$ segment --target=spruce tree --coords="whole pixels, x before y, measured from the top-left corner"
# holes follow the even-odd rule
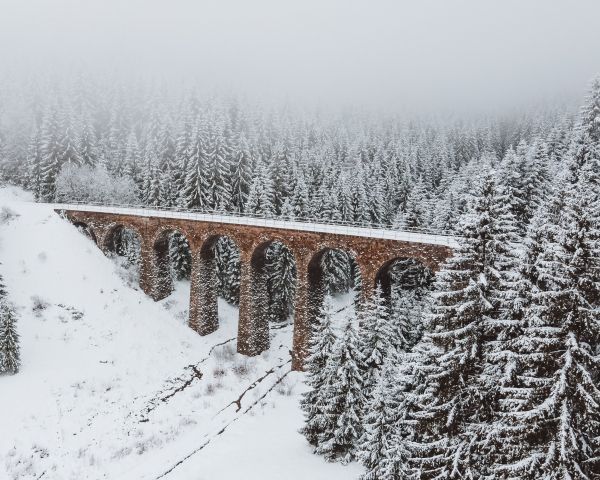
[[[386,360],[388,354],[392,353],[394,332],[391,327],[388,308],[385,303],[380,283],[378,283],[375,290],[372,295],[359,310],[358,318],[360,331],[360,348],[363,361],[361,365],[363,372],[363,381],[365,394],[368,398],[377,381],[379,372]]]
[[[480,186],[476,203],[460,229],[462,236],[460,245],[438,275],[431,311],[431,330],[427,336],[436,348],[429,351],[437,357],[423,359],[425,385],[419,407],[415,412],[414,443],[412,462],[423,480],[438,478],[463,478],[478,479],[488,475],[490,466],[486,459],[486,433],[495,412],[498,393],[497,383],[503,370],[488,357],[498,347],[497,338],[503,326],[504,313],[512,300],[513,281],[510,274],[515,259],[510,255],[513,250],[514,223],[504,201],[498,193],[492,176],[486,176]]]
[[[597,386],[600,371],[597,356],[600,346],[600,258],[598,220],[594,205],[598,201],[590,195],[590,186],[584,182],[571,189],[557,234],[543,243],[538,264],[538,281],[524,316],[525,328],[516,345],[521,363],[519,372],[525,392],[518,406],[505,414],[504,423],[515,430],[511,444],[515,447],[505,452],[507,460],[496,469],[506,477],[562,479],[567,478],[581,479],[596,478],[600,475],[600,461],[598,457],[600,432],[600,391]]]
[[[296,269],[294,257],[290,249],[280,242],[274,242],[267,250],[265,267],[267,275],[267,287],[269,295],[269,306],[270,320],[276,322],[282,322],[286,321],[293,311],[295,293]]]
[[[55,199],[56,187],[56,178],[61,166],[61,158],[62,150],[60,141],[61,131],[61,127],[59,115],[56,107],[50,107],[47,111],[44,117],[41,128],[40,161],[40,181],[39,196],[42,201],[52,201]]]
[[[323,388],[325,396],[324,413],[327,423],[319,436],[316,452],[331,461],[336,460],[347,463],[355,459],[360,438],[362,434],[362,413],[364,405],[363,381],[360,366],[363,360],[360,353],[358,335],[354,325],[355,319],[350,317],[344,329],[342,336],[338,341],[331,362],[326,368],[326,380]]]
[[[398,401],[397,388],[398,378],[390,360],[394,354],[390,354],[377,377],[377,381],[370,400],[365,406],[365,414],[363,422],[364,431],[359,443],[358,458],[362,465],[366,468],[366,472],[360,476],[361,480],[387,480],[410,479],[412,472],[408,464],[410,454],[399,435],[399,418],[403,405]]]
[[[0,304],[0,372],[6,372],[15,374],[19,371],[20,363],[20,353],[19,336],[16,327],[16,315],[12,307],[3,299]]]
[[[300,431],[312,445],[317,446],[320,436],[325,432],[331,431],[333,427],[330,418],[325,412],[326,400],[328,395],[327,384],[329,371],[336,342],[336,338],[332,325],[335,308],[332,298],[327,296],[324,301],[319,315],[311,330],[311,335],[309,340],[308,353],[305,363],[306,381],[308,389],[302,396],[300,405],[305,415],[305,424]]]
[[[169,255],[172,279],[176,280],[189,279],[191,274],[191,267],[192,261],[190,249],[187,239],[180,232],[174,232],[169,238]]]

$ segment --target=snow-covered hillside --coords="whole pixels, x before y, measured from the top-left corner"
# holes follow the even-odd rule
[[[93,243],[47,207],[27,202],[28,196],[19,190],[7,188],[0,190],[0,205],[16,214],[0,224],[0,271],[4,276],[10,299],[18,309],[22,351],[22,370],[15,376],[0,376],[0,478],[99,479],[226,479],[241,475],[246,479],[354,479],[360,472],[358,465],[329,464],[311,453],[311,448],[297,431],[303,421],[297,398],[303,387],[301,374],[290,372],[291,326],[272,330],[272,349],[257,358],[247,358],[234,353],[238,311],[223,302],[219,303],[221,328],[210,336],[200,337],[186,326],[188,286],[183,283],[165,300],[156,304],[136,288],[128,285],[119,266],[104,256]]]

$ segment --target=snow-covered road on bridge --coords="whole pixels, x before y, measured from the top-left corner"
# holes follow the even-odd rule
[[[67,210],[116,214],[158,218],[169,218],[205,222],[241,225],[308,232],[324,233],[378,239],[447,246],[455,249],[458,245],[456,239],[449,235],[443,235],[414,231],[404,231],[372,227],[360,227],[349,225],[316,223],[304,221],[282,220],[263,218],[252,216],[238,216],[225,214],[190,212],[167,209],[153,209],[133,207],[89,205],[85,204],[55,203],[46,205],[56,210]]]

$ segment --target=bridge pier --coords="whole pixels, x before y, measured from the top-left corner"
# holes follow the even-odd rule
[[[173,286],[171,278],[168,254],[168,242],[158,242],[155,246],[148,240],[141,236],[141,247],[139,263],[139,285],[142,290],[155,301],[161,300],[169,296],[173,290]]]
[[[238,353],[250,356],[256,356],[269,348],[270,341],[269,336],[269,328],[267,312],[267,296],[266,279],[261,265],[252,259],[251,254],[242,253],[241,258],[239,315],[237,349]]]
[[[218,308],[216,287],[217,283],[216,270],[214,262],[214,256],[204,250],[192,254],[192,263],[190,297],[189,322],[190,327],[203,336],[212,333],[218,329]]]

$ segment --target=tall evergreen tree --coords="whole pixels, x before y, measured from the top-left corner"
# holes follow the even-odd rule
[[[312,445],[317,446],[320,437],[324,432],[332,430],[333,426],[330,418],[325,410],[328,384],[327,386],[329,369],[336,343],[336,337],[334,333],[332,324],[335,311],[335,306],[330,296],[326,296],[319,315],[312,329],[309,341],[308,354],[305,362],[306,382],[308,389],[303,395],[300,404],[305,416],[305,424],[300,431]]]
[[[489,475],[490,464],[485,461],[487,445],[485,434],[494,414],[498,395],[497,382],[502,376],[502,369],[489,359],[489,354],[498,348],[497,338],[504,325],[503,319],[512,299],[513,282],[510,276],[510,268],[514,266],[513,251],[514,222],[495,186],[493,177],[487,176],[481,184],[473,210],[465,219],[460,231],[463,236],[461,243],[438,276],[430,320],[433,330],[427,334],[437,349],[431,350],[437,357],[423,360],[427,373],[420,406],[414,414],[416,421],[414,433],[415,441],[412,460],[422,479],[447,478],[484,478]]]
[[[19,336],[16,327],[16,315],[12,307],[3,299],[0,303],[0,372],[6,372],[15,374],[19,371],[20,365],[20,353]]]
[[[379,374],[370,401],[365,405],[364,431],[359,444],[358,458],[367,470],[360,478],[364,480],[385,480],[410,479],[413,473],[408,464],[410,453],[399,437],[399,409],[403,408],[397,400],[396,392],[398,379],[389,359],[394,355],[390,354]]]
[[[363,359],[361,366],[363,370],[363,382],[365,395],[369,398],[370,392],[375,387],[381,369],[386,360],[388,354],[393,353],[393,337],[394,333],[391,326],[388,308],[383,297],[383,293],[380,284],[378,283],[375,290],[372,295],[359,310],[358,317],[360,332],[360,345],[361,355]]]
[[[347,463],[355,459],[362,431],[362,413],[364,406],[363,381],[361,374],[360,365],[363,360],[360,353],[358,336],[355,325],[355,319],[351,317],[348,321],[334,351],[332,360],[326,368],[326,380],[324,388],[324,392],[327,396],[325,400],[324,411],[328,422],[319,437],[316,452],[329,460],[339,460],[343,463]]]

